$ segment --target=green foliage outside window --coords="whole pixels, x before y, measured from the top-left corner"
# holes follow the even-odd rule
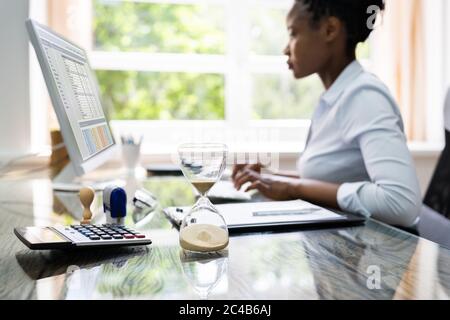
[[[94,50],[107,51],[166,53],[224,54],[225,42],[223,8],[216,6],[159,4],[153,3],[116,1],[94,0]],[[167,73],[98,70],[97,75],[103,98],[112,119],[127,120],[170,120],[174,119],[185,120],[217,120],[224,119],[224,76],[215,74]]]
[[[225,20],[223,7],[210,5],[195,5],[165,4],[127,1],[94,0],[94,45],[96,50],[107,51],[122,51],[160,53],[187,53],[210,54],[223,54],[225,50]]]
[[[216,54],[223,55],[226,51],[225,11],[223,6],[213,5],[167,4],[111,0],[93,0],[94,10],[94,50],[104,51],[158,53]],[[112,119],[123,120],[220,120],[225,119],[225,75],[217,74],[122,71],[98,70],[97,75],[103,99]],[[280,74],[252,74],[252,119],[306,119],[310,117],[324,87],[316,75],[303,80],[296,80],[289,74],[282,74],[280,69]],[[286,44],[287,34],[284,15],[287,10],[273,9],[257,6],[251,10],[250,20],[251,30],[250,54],[280,55]],[[369,46],[366,44],[359,47],[358,58],[365,58],[369,57]]]
[[[127,71],[108,71],[98,70],[97,75],[103,97],[103,101],[109,110],[111,119],[128,120],[216,120],[224,119],[224,79],[222,75],[210,74],[166,73],[162,73]]]

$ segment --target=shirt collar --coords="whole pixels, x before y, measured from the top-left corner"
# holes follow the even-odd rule
[[[345,89],[351,82],[357,76],[362,72],[363,72],[363,68],[361,64],[356,60],[355,60],[346,67],[341,73],[329,89],[323,94],[321,98],[328,106],[332,106],[341,95]]]

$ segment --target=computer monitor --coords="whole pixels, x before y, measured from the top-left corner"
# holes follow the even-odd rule
[[[96,77],[89,64],[86,53],[83,49],[49,29],[49,28],[29,19],[26,24],[30,39],[36,53],[60,127],[64,142],[71,161],[53,181],[53,186],[55,190],[74,191],[79,190],[83,183],[77,181],[84,174],[98,167],[113,156],[116,144],[102,105]]]

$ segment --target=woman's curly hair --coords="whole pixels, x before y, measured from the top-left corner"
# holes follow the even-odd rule
[[[301,4],[306,7],[307,11],[311,13],[313,22],[316,23],[320,21],[323,17],[333,16],[341,20],[345,25],[347,33],[347,48],[349,52],[355,49],[358,43],[366,41],[373,29],[368,26],[368,20],[374,13],[374,11],[368,10],[371,6],[375,6],[382,12],[385,8],[385,0],[295,0],[295,4]]]

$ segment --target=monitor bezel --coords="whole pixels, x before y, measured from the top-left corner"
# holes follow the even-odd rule
[[[62,136],[73,167],[76,175],[80,176],[88,172],[93,170],[107,161],[114,155],[117,149],[117,145],[116,140],[110,126],[109,120],[107,114],[104,110],[99,88],[98,81],[92,69],[85,50],[66,38],[55,32],[46,26],[39,23],[31,19],[26,19],[26,25],[29,36],[40,65],[43,76],[47,86],[52,104],[59,123]],[[61,99],[55,82],[51,74],[51,69],[44,55],[45,51],[39,37],[37,30],[39,28],[43,30],[75,47],[82,52],[87,64],[91,71],[96,91],[104,112],[107,125],[113,140],[113,144],[90,157],[84,160],[78,145],[67,116],[64,110],[64,105]]]

